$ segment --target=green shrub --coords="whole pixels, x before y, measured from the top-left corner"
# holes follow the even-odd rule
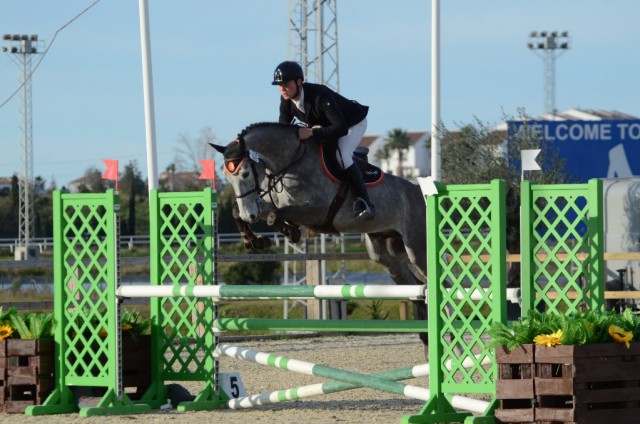
[[[243,262],[235,263],[227,267],[222,269],[222,276],[224,283],[232,285],[261,284],[276,284],[279,282],[280,270],[280,263],[273,261],[268,261],[264,262]],[[238,244],[236,247],[236,252],[246,254],[246,250],[243,245]],[[273,249],[266,249],[260,253],[271,254],[276,253]]]
[[[503,346],[510,350],[519,346],[532,343],[550,346],[559,344],[564,345],[578,345],[615,342],[625,343],[628,347],[629,342],[640,340],[640,317],[634,315],[631,309],[627,309],[619,314],[614,311],[591,310],[566,314],[548,313],[542,313],[532,309],[528,315],[513,323],[511,328],[504,324],[499,322],[494,323],[488,332],[492,339],[489,344],[489,348]]]
[[[20,339],[37,339],[52,338],[54,334],[54,321],[53,314],[49,313],[29,313],[25,314],[12,314],[10,317],[11,326],[15,331]]]

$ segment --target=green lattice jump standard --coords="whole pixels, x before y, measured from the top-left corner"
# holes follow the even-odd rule
[[[55,389],[42,405],[28,407],[25,412],[30,415],[65,413],[78,411],[75,397],[72,388],[106,387],[106,393],[95,407],[81,408],[79,413],[84,416],[102,414],[107,410],[114,414],[128,414],[149,411],[148,405],[134,405],[122,390],[120,365],[118,361],[117,342],[119,323],[115,292],[119,279],[118,261],[119,215],[119,199],[113,190],[98,194],[66,194],[56,190],[53,194],[54,270],[54,313],[56,322],[55,339],[56,344]]]
[[[602,180],[594,179],[585,184],[560,184],[548,185],[534,184],[523,180],[521,188],[521,243],[522,265],[522,312],[525,316],[531,308],[566,313],[586,309],[600,308],[604,301],[604,250]]]
[[[506,251],[505,190],[503,181],[495,180],[489,184],[448,186],[438,185],[438,195],[427,196],[428,298],[428,325],[430,374],[429,379],[430,398],[418,415],[403,416],[402,423],[462,422],[487,423],[494,421],[492,410],[496,408],[495,385],[497,370],[492,352],[486,346],[488,339],[483,337],[495,321],[506,322]],[[456,412],[449,401],[449,396],[460,393],[485,394],[493,396],[489,406],[482,416]],[[462,361],[472,361],[473,365],[466,370],[462,365]],[[482,362],[488,356],[493,365],[483,367]],[[480,301],[471,298],[474,293],[480,295]],[[450,368],[444,365],[449,361],[454,364]]]
[[[207,409],[219,408],[221,402],[217,381],[218,366],[213,354],[218,343],[213,331],[213,324],[217,314],[216,307],[211,300],[176,296],[151,299],[152,343],[152,384],[141,400],[155,408],[165,403],[168,397],[165,385],[165,381],[203,381],[203,388],[193,402],[182,402],[177,409],[184,410]],[[208,189],[199,192],[163,193],[153,190],[150,194],[150,277],[151,285],[216,285],[216,256],[217,194]]]

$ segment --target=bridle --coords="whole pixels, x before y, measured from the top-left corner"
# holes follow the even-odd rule
[[[244,140],[242,138],[234,140],[244,146],[243,154],[229,159],[225,158],[224,172],[231,176],[238,175],[242,167],[249,161],[254,182],[254,188],[235,196],[236,199],[244,198],[253,193],[257,193],[258,197],[263,198],[268,195],[272,204],[275,204],[273,197],[273,192],[278,193],[282,192],[285,187],[283,181],[285,174],[302,159],[306,152],[306,143],[300,140],[295,155],[290,162],[277,172],[269,173],[265,167],[265,175],[268,181],[266,191],[261,188],[256,167],[256,163],[260,161],[259,157],[253,157],[253,152],[248,149]],[[279,189],[276,187],[280,185]]]

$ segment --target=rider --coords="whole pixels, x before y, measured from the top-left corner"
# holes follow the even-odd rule
[[[298,63],[291,61],[286,61],[279,64],[275,69],[272,85],[277,85],[281,95],[279,123],[293,123],[297,119],[308,126],[299,128],[299,140],[305,140],[312,137],[319,142],[329,142],[337,140],[340,148],[348,154],[344,155],[337,149],[337,161],[345,172],[348,179],[355,198],[353,207],[354,217],[359,220],[373,219],[375,212],[374,206],[369,199],[368,193],[359,167],[353,161],[352,153],[358,146],[366,130],[368,107],[347,99],[326,86],[304,82],[304,75],[301,67]]]

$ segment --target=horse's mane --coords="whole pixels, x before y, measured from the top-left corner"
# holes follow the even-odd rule
[[[247,133],[254,129],[267,127],[284,128],[297,128],[297,125],[288,124],[284,124],[276,122],[257,122],[259,123],[254,123],[248,126],[244,129],[242,131],[238,136],[239,139],[245,138],[243,137],[247,135]]]

